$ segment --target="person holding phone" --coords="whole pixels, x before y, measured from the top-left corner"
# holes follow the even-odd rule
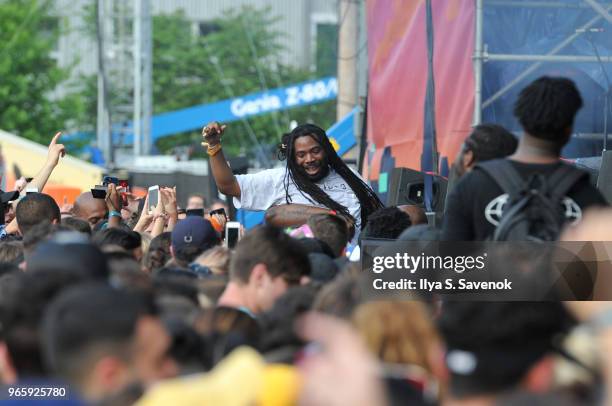
[[[226,225],[229,225],[229,221],[224,208],[214,210],[209,211],[207,218],[211,223],[213,227],[220,235],[220,236],[224,237],[224,233],[226,233]],[[237,223],[239,227],[239,225],[241,224]]]
[[[207,147],[213,176],[220,192],[233,197],[235,207],[251,210],[266,210],[266,223],[281,227],[293,227],[305,224],[309,217],[315,214],[330,213],[341,216],[351,226],[355,227],[355,240],[370,214],[384,206],[373,191],[358,174],[350,169],[337,154],[324,130],[312,124],[300,125],[288,134],[283,135],[278,151],[279,160],[286,160],[285,167],[271,169],[252,174],[234,176],[222,151],[221,137],[226,127],[214,121],[203,128],[203,146]]]
[[[179,221],[179,217],[176,196],[176,187],[161,187],[157,185],[149,187],[147,196],[144,200],[140,217],[134,227],[134,231],[141,232],[147,232],[154,238],[166,231],[171,232]]]
[[[122,213],[121,215],[122,206],[121,195],[122,187],[117,188],[115,184],[111,183],[105,192],[105,196],[103,199],[95,198],[91,191],[84,192],[76,198],[72,211],[72,215],[77,218],[87,221],[90,225],[92,230],[99,226],[103,226],[106,221],[106,227],[116,227],[120,225],[122,221]]]

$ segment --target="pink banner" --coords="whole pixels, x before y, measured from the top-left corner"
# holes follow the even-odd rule
[[[420,162],[423,145],[424,108],[427,80],[426,8],[424,0],[368,0],[367,5],[369,67],[368,118],[367,134],[369,143],[379,149],[390,147],[396,167],[407,167],[420,170]],[[436,94],[436,119],[438,148],[441,155],[452,159],[470,129],[473,105],[473,73],[472,69],[474,4],[470,1],[454,0],[433,0],[432,4],[434,31],[434,67]],[[370,179],[377,180],[379,168],[371,167],[369,171]]]
[[[474,2],[462,0],[433,0],[432,5],[434,30],[434,74],[436,90],[436,124],[438,148],[441,157],[446,156],[451,162],[455,157],[461,145],[470,132],[473,115],[474,97],[474,83],[472,58],[474,46]]]

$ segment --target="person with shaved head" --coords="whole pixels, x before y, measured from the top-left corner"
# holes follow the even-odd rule
[[[106,227],[116,227],[120,225],[122,217],[121,213],[122,205],[120,192],[113,183],[109,185],[104,199],[98,199],[94,198],[91,192],[85,192],[78,196],[73,207],[73,215],[88,222],[93,230],[97,225],[109,219]]]
[[[73,215],[88,222],[92,229],[99,223],[103,221],[107,216],[107,206],[104,199],[100,199],[94,198],[91,192],[87,191],[78,196],[73,207]]]

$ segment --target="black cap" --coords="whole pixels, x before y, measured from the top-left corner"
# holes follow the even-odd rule
[[[5,191],[0,190],[0,203],[2,204],[6,204],[10,202],[18,199],[20,195],[19,191],[3,192]]]
[[[188,247],[197,247],[204,251],[218,244],[219,242],[219,237],[209,221],[200,217],[190,216],[185,219],[178,222],[172,232],[171,241],[172,239],[172,246],[175,251]]]

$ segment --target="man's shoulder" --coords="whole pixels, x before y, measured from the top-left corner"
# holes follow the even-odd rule
[[[257,174],[276,175],[283,175],[285,174],[287,170],[286,166],[280,166],[276,167],[262,170],[256,173]]]
[[[467,189],[480,188],[487,186],[491,184],[496,184],[495,180],[487,173],[476,166],[474,169],[461,176],[456,185],[457,189],[462,191]]]
[[[275,179],[284,177],[286,172],[286,167],[274,167],[276,168],[265,169],[254,173],[250,173],[246,174],[236,175],[237,178],[248,179],[258,179],[256,178],[265,179],[273,178]]]
[[[461,176],[457,181],[455,185],[451,187],[447,201],[447,205],[452,206],[462,206],[464,210],[470,210],[474,209],[480,211],[483,206],[496,197],[503,193],[503,191],[494,178],[484,171],[476,168]]]

